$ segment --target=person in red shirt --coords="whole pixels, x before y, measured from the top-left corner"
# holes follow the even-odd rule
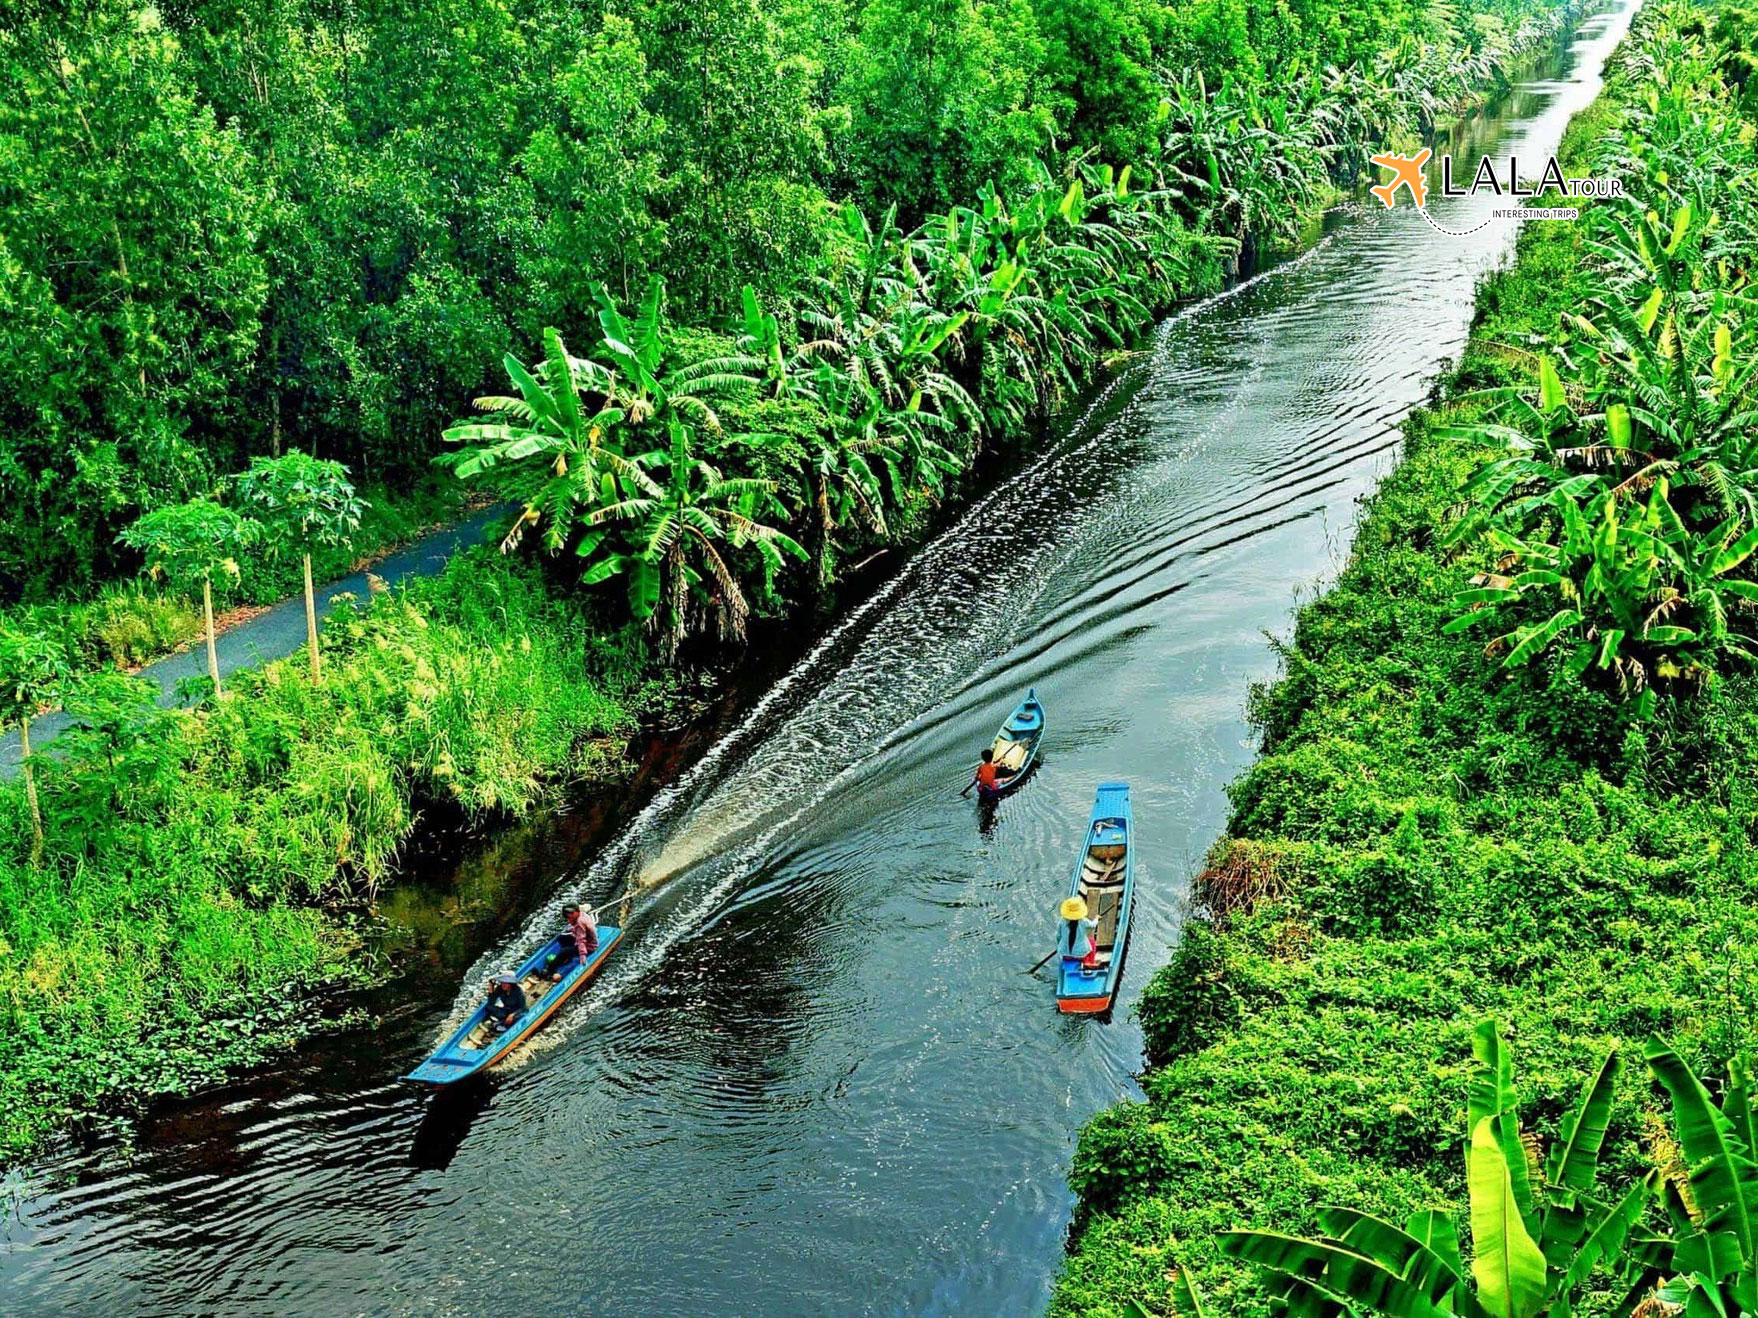
[[[974,773],[973,782],[978,788],[979,800],[992,801],[997,800],[999,793],[998,769],[994,762],[993,749],[985,749],[981,755],[981,760]]]

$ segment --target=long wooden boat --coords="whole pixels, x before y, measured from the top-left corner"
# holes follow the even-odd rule
[[[594,976],[624,935],[622,929],[614,926],[599,926],[599,946],[585,962],[575,964],[559,982],[551,983],[540,974],[550,955],[562,951],[563,934],[539,947],[517,970],[518,982],[527,997],[527,1008],[508,1028],[497,1032],[487,1021],[487,998],[441,1047],[404,1078],[442,1086],[457,1082],[497,1064],[534,1033],[573,994]]]
[[[1068,894],[1059,913],[1057,1004],[1063,1013],[1099,1013],[1110,1009],[1120,977],[1133,899],[1133,827],[1129,784],[1109,781],[1098,786],[1090,822]]]
[[[1040,743],[1046,726],[1044,707],[1035,694],[1035,689],[1029,689],[1025,697],[1015,708],[1001,727],[991,749],[997,769],[997,796],[1007,794],[1022,783],[1036,762]]]

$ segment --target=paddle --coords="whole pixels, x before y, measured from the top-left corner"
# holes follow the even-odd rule
[[[1046,964],[1050,960],[1056,956],[1059,949],[1054,949],[1025,973],[1029,975],[1034,974]]]

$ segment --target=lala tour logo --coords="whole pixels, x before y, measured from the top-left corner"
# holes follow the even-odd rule
[[[1441,196],[1467,197],[1486,192],[1523,200],[1539,200],[1549,191],[1568,198],[1602,198],[1623,196],[1621,179],[1566,178],[1555,156],[1548,157],[1535,184],[1522,183],[1517,157],[1507,157],[1505,174],[1498,172],[1497,162],[1487,155],[1481,156],[1469,186],[1456,186],[1452,155],[1441,156]],[[1432,150],[1426,147],[1413,157],[1386,152],[1369,157],[1373,165],[1391,171],[1392,177],[1371,187],[1369,191],[1389,209],[1394,207],[1399,191],[1407,191],[1418,210],[1438,232],[1460,237],[1473,232],[1496,219],[1515,218],[1577,219],[1578,208],[1531,205],[1495,209],[1489,218],[1470,229],[1456,231],[1443,228],[1427,212],[1429,185],[1423,170],[1433,156]]]

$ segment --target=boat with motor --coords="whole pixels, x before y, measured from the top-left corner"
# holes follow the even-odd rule
[[[562,941],[571,937],[567,932],[545,943],[518,968],[516,980],[528,1000],[526,1010],[505,1029],[497,1030],[487,1017],[487,1002],[480,1003],[474,1012],[428,1059],[403,1078],[444,1087],[484,1071],[503,1060],[550,1018],[565,1002],[595,975],[623,937],[623,930],[615,926],[599,926],[599,945],[584,962],[576,961],[560,981],[552,983],[545,975],[545,967],[567,951]]]

